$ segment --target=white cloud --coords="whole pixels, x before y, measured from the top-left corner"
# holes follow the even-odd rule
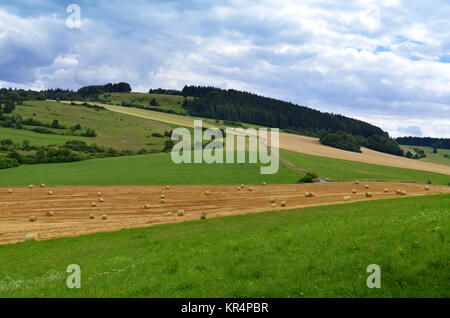
[[[147,91],[151,87],[181,88],[186,84],[212,85],[251,91],[264,95],[284,99],[323,110],[360,118],[378,125],[395,135],[399,133],[398,127],[419,126],[425,135],[450,137],[450,64],[439,62],[440,57],[450,53],[450,5],[444,2],[414,3],[397,0],[359,0],[337,3],[331,0],[277,1],[264,0],[256,2],[234,0],[226,4],[214,1],[200,6],[195,2],[156,2],[151,4],[138,0],[132,7],[118,1],[81,4],[83,23],[81,30],[68,30],[65,26],[65,8],[61,7],[61,12],[22,16],[0,7],[0,83],[16,86],[77,88],[82,85],[127,80],[135,90]]]

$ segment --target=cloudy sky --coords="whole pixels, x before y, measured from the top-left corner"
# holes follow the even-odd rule
[[[59,88],[77,89],[84,85],[123,81],[129,82],[136,92],[160,87],[180,89],[185,85],[207,85],[244,90],[297,103],[324,111],[339,113],[376,124],[395,136],[405,135],[450,137],[450,2],[446,0],[403,1],[399,0],[365,0],[345,1],[323,0],[272,0],[244,1],[240,0],[120,1],[116,0],[84,1],[0,0],[0,86],[32,89]],[[81,8],[81,24],[79,28],[69,28],[73,11],[67,13],[67,7],[73,3]]]

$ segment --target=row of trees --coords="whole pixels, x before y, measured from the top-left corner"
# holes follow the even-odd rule
[[[396,138],[396,140],[399,144],[413,146],[423,146],[441,149],[450,149],[450,138],[442,138],[420,137],[398,137],[400,138]]]
[[[97,100],[99,95],[105,93],[111,93],[116,92],[127,93],[131,92],[131,87],[129,83],[123,82],[114,84],[110,83],[103,85],[96,85],[83,87],[76,91],[59,89],[49,89],[40,91],[24,90],[22,89],[0,88],[0,104],[2,109],[9,107],[15,103],[21,103],[27,100],[44,100],[48,99],[57,100],[63,100],[80,101],[88,99]]]

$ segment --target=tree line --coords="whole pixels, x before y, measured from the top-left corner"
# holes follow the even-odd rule
[[[396,140],[399,144],[403,145],[414,146],[423,146],[441,149],[450,149],[450,138],[442,138],[422,137],[398,137],[400,138],[396,138]]]

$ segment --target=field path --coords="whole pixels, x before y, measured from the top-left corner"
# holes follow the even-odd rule
[[[66,186],[38,188],[18,187],[12,188],[13,192],[9,193],[8,189],[0,187],[0,244],[23,242],[26,234],[37,233],[40,239],[45,239],[119,230],[129,228],[146,227],[160,224],[199,220],[202,211],[207,212],[209,218],[284,209],[280,205],[281,201],[286,201],[288,209],[339,203],[345,204],[344,196],[351,196],[351,201],[371,200],[400,197],[394,190],[399,189],[407,191],[407,196],[417,196],[442,192],[450,193],[450,188],[443,186],[433,186],[427,191],[423,185],[409,183],[375,182],[356,184],[349,183],[267,185],[252,186],[252,192],[247,186],[240,190],[235,186],[172,186],[169,190],[162,186]],[[372,198],[365,198],[366,190],[374,193]],[[305,192],[315,192],[315,197],[305,197]],[[185,216],[176,216],[179,209],[184,209]],[[275,197],[276,207],[271,206],[270,197]],[[30,215],[37,217],[35,222],[29,222]],[[160,203],[161,195],[165,195],[165,203]],[[54,217],[47,216],[48,211],[54,211]],[[103,213],[108,215],[108,220],[102,220]],[[91,213],[95,214],[95,219],[88,218]],[[150,204],[150,209],[144,209],[145,204]],[[352,189],[356,189],[357,193],[352,195]],[[389,193],[384,193],[385,188],[389,189]],[[205,191],[210,191],[210,195],[206,195]],[[104,203],[100,202],[100,198],[104,198]],[[96,202],[96,206],[92,207],[92,202]],[[369,184],[369,191],[364,187]],[[50,196],[48,190],[54,191]],[[169,211],[173,215],[166,215]],[[101,196],[96,195],[101,191]]]
[[[366,163],[373,164],[426,171],[450,175],[450,166],[443,165],[395,156],[365,148],[362,148],[362,153],[351,152],[322,145],[317,138],[309,137],[286,133],[280,133],[280,149],[288,150],[297,152],[325,157],[341,159]],[[107,105],[108,104],[98,104],[112,111],[140,117],[182,126],[193,127],[194,117],[171,114],[127,107]],[[203,127],[216,127],[218,126],[207,123],[204,118]],[[194,118],[201,120],[203,118]]]

